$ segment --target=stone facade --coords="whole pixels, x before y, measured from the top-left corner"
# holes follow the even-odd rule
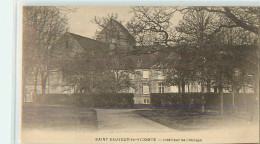
[[[176,86],[167,86],[165,83],[165,78],[160,70],[150,69],[136,69],[135,72],[134,79],[133,77],[132,82],[134,86],[135,91],[134,96],[134,100],[135,104],[150,104],[150,94],[153,93],[165,93],[178,92],[178,90]]]

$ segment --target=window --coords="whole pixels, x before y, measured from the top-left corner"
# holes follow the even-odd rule
[[[158,92],[160,93],[164,93],[164,87],[163,83],[158,83]]]
[[[143,85],[143,94],[149,94],[149,86],[147,85]]]
[[[143,71],[143,78],[149,78],[149,71]]]
[[[149,104],[149,102],[150,104],[149,99],[144,99],[144,104]]]

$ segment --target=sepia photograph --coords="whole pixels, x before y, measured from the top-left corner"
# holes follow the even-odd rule
[[[218,143],[259,143],[259,84],[260,42],[259,38],[260,28],[260,7],[166,6],[22,6],[22,35],[21,98],[21,143],[88,143],[94,144],[114,143]]]

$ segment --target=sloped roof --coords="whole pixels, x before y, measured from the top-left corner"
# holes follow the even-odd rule
[[[131,40],[132,41],[136,42],[135,41],[135,37],[131,34],[130,33],[121,23],[113,19],[111,19],[111,22],[113,22],[117,24],[124,32],[125,33],[126,33]]]
[[[117,24],[115,25],[117,26],[122,30],[124,34],[126,34],[129,39],[129,41],[134,42],[135,44],[136,40],[135,42],[135,38],[122,24],[114,19],[111,18],[107,23],[105,27],[110,27],[112,23],[113,24]],[[99,33],[101,33],[106,29],[104,29]]]
[[[171,53],[163,52],[165,51],[159,52],[161,51],[154,52],[150,52],[149,54],[149,50],[147,54],[147,51],[146,50],[149,46],[146,46],[142,47],[138,47],[141,49],[145,49],[145,50],[136,52],[135,50],[131,52],[128,53],[131,54],[127,56],[126,59],[130,59],[132,62],[133,67],[136,69],[147,69],[156,68],[160,63],[164,62],[169,55]],[[138,53],[139,52],[141,53]]]
[[[125,58],[131,60],[132,63],[130,64],[134,65],[132,67],[136,69],[149,69],[153,66],[160,62],[160,61],[164,58],[159,55],[161,54],[143,54],[139,55],[134,55],[128,56]]]
[[[72,33],[70,33],[70,34],[80,45],[83,49],[87,51],[92,50],[104,50],[109,49],[109,44],[105,43],[92,39],[82,36]]]
[[[158,46],[141,46],[135,46],[133,50],[129,51],[127,55],[121,60],[126,61],[129,65],[126,67],[137,69],[145,69],[156,68],[156,64],[157,65],[166,60],[167,56],[169,56],[170,53],[163,51],[154,52],[153,49],[154,50],[158,48]],[[84,50],[88,51],[93,50],[97,50],[104,54],[100,55],[94,59],[91,63],[97,63],[94,61],[100,61],[101,63],[100,59],[106,59],[106,61],[110,61],[110,58],[112,62],[114,58],[109,57],[107,54],[107,50],[109,50],[109,44],[99,41],[81,36],[76,34],[70,33],[73,38],[79,43]],[[152,51],[149,54],[149,50],[153,50]],[[160,47],[162,48],[164,46],[159,46]]]

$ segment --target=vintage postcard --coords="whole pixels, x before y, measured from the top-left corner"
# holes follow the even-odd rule
[[[20,137],[22,143],[89,143],[93,144],[116,143],[164,143],[168,144],[177,143],[259,143],[259,45],[260,7],[246,7],[152,6],[22,6],[21,11],[21,65],[20,79],[21,87],[21,122]]]

